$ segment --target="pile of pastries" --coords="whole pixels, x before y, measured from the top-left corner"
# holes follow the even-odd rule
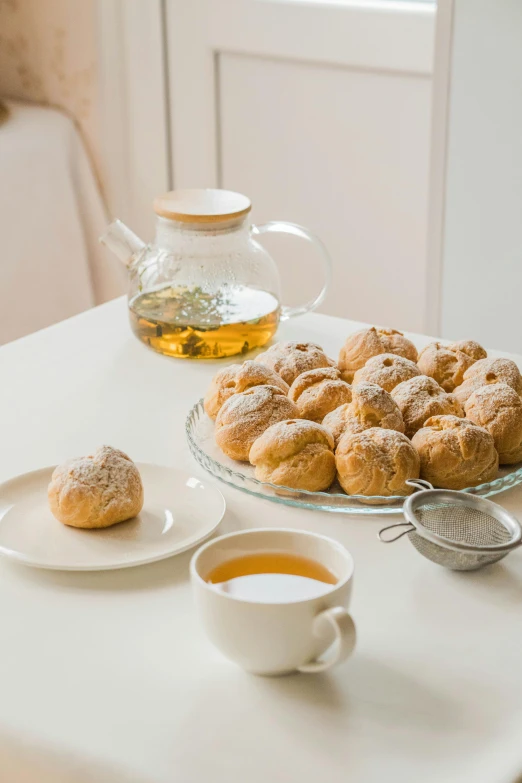
[[[215,421],[215,440],[222,451],[232,459],[251,462],[258,480],[299,490],[326,491],[336,480],[346,493],[367,496],[407,495],[412,491],[406,482],[421,477],[437,487],[461,489],[493,480],[500,466],[522,462],[522,376],[516,364],[508,359],[491,359],[479,344],[469,340],[446,345],[434,341],[418,354],[416,347],[399,331],[371,326],[347,337],[336,363],[315,343],[282,342],[274,345],[251,361],[228,366],[214,376],[204,401],[205,412]]]

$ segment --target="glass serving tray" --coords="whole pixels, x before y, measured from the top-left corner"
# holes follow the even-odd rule
[[[275,502],[298,507],[332,512],[362,515],[391,514],[401,513],[404,496],[370,496],[347,495],[336,482],[327,492],[313,492],[288,488],[260,481],[255,478],[254,467],[247,463],[234,461],[221,452],[214,439],[214,423],[205,413],[202,399],[192,407],[186,421],[186,434],[191,452],[199,464],[212,475],[224,482],[247,493]],[[483,497],[492,496],[522,483],[522,464],[500,469],[498,477],[493,481],[463,490],[465,492]]]

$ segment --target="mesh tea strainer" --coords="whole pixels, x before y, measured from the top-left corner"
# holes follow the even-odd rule
[[[391,543],[406,535],[418,552],[433,562],[454,570],[474,570],[495,562],[501,559],[522,543],[522,529],[516,518],[496,503],[464,492],[434,488],[429,482],[420,480],[406,482],[418,490],[404,501],[403,512],[406,521],[387,526],[379,531],[378,538],[385,543]],[[390,538],[385,533],[390,530],[405,527],[402,532]]]

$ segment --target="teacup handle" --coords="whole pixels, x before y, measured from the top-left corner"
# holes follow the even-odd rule
[[[286,233],[306,240],[312,243],[317,249],[322,260],[325,281],[323,286],[319,293],[315,298],[300,306],[296,307],[289,307],[283,306],[281,309],[281,320],[286,320],[292,317],[304,314],[316,309],[323,301],[331,282],[332,272],[332,260],[323,242],[314,234],[307,229],[299,225],[284,221],[271,221],[261,225],[252,225],[251,232],[254,236],[269,233]]]
[[[313,622],[314,632],[319,631],[321,625],[327,622],[332,626],[335,636],[332,653],[324,659],[319,659],[303,665],[297,668],[300,672],[309,673],[315,673],[327,670],[347,659],[352,653],[355,647],[356,641],[356,628],[353,620],[350,614],[342,607],[335,607],[323,611],[315,617]]]

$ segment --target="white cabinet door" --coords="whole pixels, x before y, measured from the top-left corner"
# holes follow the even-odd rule
[[[175,187],[219,186],[245,192],[254,200],[253,220],[282,219],[304,224],[322,237],[334,259],[334,284],[321,309],[332,314],[420,331],[425,328],[426,276],[426,241],[434,7],[431,3],[276,0],[167,0],[167,33],[171,119],[172,174]],[[295,241],[275,237],[269,246],[280,265],[287,304],[306,299],[319,284],[312,251]]]

